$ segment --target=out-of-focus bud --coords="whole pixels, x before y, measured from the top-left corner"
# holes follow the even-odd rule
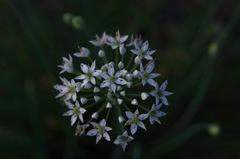
[[[208,52],[210,57],[214,57],[217,53],[219,45],[218,47],[218,43],[214,42],[212,43],[211,43],[208,49]]]
[[[72,16],[72,24],[73,28],[77,29],[78,30],[82,29],[84,24],[84,21],[82,17],[78,16],[74,16],[73,18]]]
[[[221,131],[221,129],[219,125],[217,124],[211,124],[208,128],[208,133],[212,136],[214,137],[219,135]]]
[[[63,16],[63,22],[68,25],[72,23],[73,14],[69,13],[64,13]]]

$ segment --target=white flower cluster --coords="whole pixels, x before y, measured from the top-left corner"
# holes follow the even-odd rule
[[[90,55],[90,50],[83,47],[79,47],[79,51],[73,54],[75,57],[88,59],[89,63],[80,63],[80,68],[75,70],[71,54],[68,59],[63,57],[63,64],[58,66],[61,68],[60,74],[66,72],[72,74],[74,78],[69,81],[65,78],[60,77],[62,84],[58,84],[53,87],[60,92],[55,98],[61,98],[69,110],[63,116],[71,116],[71,126],[77,123],[75,135],[79,135],[96,136],[96,144],[103,138],[108,141],[112,140],[108,132],[113,129],[106,123],[113,124],[117,119],[119,123],[119,127],[123,135],[118,135],[114,141],[114,144],[120,144],[124,151],[128,143],[134,139],[131,135],[134,135],[139,127],[146,130],[144,123],[148,117],[150,124],[154,124],[154,122],[161,124],[159,118],[167,114],[160,110],[162,105],[168,106],[168,101],[166,97],[174,93],[166,91],[167,81],[163,82],[160,87],[155,78],[161,75],[153,72],[155,65],[152,55],[157,50],[150,50],[148,41],[143,42],[140,36],[136,37],[132,36],[131,41],[125,44],[128,38],[128,35],[121,36],[119,31],[117,31],[115,37],[103,33],[101,37],[97,36],[95,40],[89,42],[99,48],[98,57],[93,61]],[[144,91],[144,87],[150,87]],[[113,119],[109,122],[109,118]],[[108,60],[113,59],[112,62]],[[131,136],[128,132],[130,130]],[[146,91],[152,89],[152,91]]]

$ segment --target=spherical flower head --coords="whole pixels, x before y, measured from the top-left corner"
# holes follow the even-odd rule
[[[158,119],[166,114],[161,110],[163,106],[168,105],[167,97],[173,93],[166,91],[167,80],[160,86],[158,81],[159,73],[154,72],[155,64],[152,56],[155,51],[150,50],[148,41],[143,42],[140,36],[132,36],[128,41],[128,35],[121,36],[118,30],[115,36],[110,36],[104,32],[100,38],[97,34],[96,39],[89,42],[98,49],[93,51],[99,56],[90,55],[90,49],[83,47],[79,47],[79,52],[73,53],[74,58],[82,58],[74,61],[81,61],[76,68],[73,65],[73,60],[71,55],[67,58],[63,57],[63,64],[58,66],[61,68],[61,73],[67,72],[69,80],[60,77],[62,84],[58,84],[53,87],[60,93],[55,97],[61,99],[65,104],[68,110],[62,116],[70,116],[70,126],[76,125],[75,135],[80,136],[86,133],[86,136],[96,136],[96,144],[103,138],[107,141],[111,141],[112,136],[117,137],[113,143],[122,146],[124,152],[127,145],[133,140],[133,136],[137,133],[138,127],[145,130],[148,125],[162,122]],[[119,131],[110,131],[114,129],[122,130],[121,134],[113,135]],[[148,117],[150,124],[146,125],[147,119]],[[129,131],[132,136],[128,135]]]

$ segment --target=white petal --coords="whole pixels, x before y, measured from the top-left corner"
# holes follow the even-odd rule
[[[146,114],[142,114],[140,115],[139,116],[140,121],[141,120],[144,120],[150,115]]]
[[[132,86],[132,82],[127,82],[128,89],[129,88]]]
[[[114,93],[116,90],[116,84],[112,84],[114,83],[110,84],[111,89]]]
[[[82,75],[80,75],[74,78],[77,79],[81,80],[86,78],[86,75],[80,74]]]
[[[150,116],[149,119],[149,120],[152,126],[154,123],[154,117]]]
[[[83,114],[86,112],[86,109],[82,108],[79,108],[79,109],[82,115]]]
[[[154,90],[155,91],[151,91],[150,94],[151,95],[155,97],[156,97],[156,91]]]
[[[99,126],[99,124],[94,122],[90,122],[94,128],[98,128]]]
[[[151,73],[150,75],[149,73],[149,78],[154,78],[160,76],[160,74],[155,73]]]
[[[127,83],[127,81],[126,80],[122,78],[118,78],[116,81],[117,84],[122,85],[126,85]]]
[[[94,84],[95,86],[96,82],[95,78],[91,78],[91,80],[90,80],[92,84]]]
[[[77,118],[76,114],[75,116],[74,114],[71,118],[71,126],[76,122]]]
[[[129,35],[126,35],[120,38],[120,42],[122,43],[127,40],[128,36]]]
[[[115,139],[114,144],[119,145],[117,144],[121,144],[122,140],[118,137],[120,137],[119,135],[116,140]]]
[[[149,44],[147,40],[145,43],[144,41],[142,48],[140,49],[144,52],[146,52],[148,50]]]
[[[105,126],[105,130],[108,131],[109,131],[113,129],[107,126]]]
[[[148,79],[147,82],[151,85],[155,87],[156,83],[153,79]]]
[[[110,63],[108,69],[108,74],[111,76],[113,76],[114,72],[114,64],[112,63]]]
[[[126,115],[130,120],[133,116],[133,113],[129,111],[126,111]]]
[[[133,105],[138,105],[138,103],[136,99],[134,98],[131,103]]]
[[[97,129],[93,129],[87,132],[89,133],[85,134],[88,136],[94,136],[98,133]]]
[[[110,137],[108,133],[106,131],[105,133],[104,131],[103,136],[107,141],[110,141]]]
[[[130,50],[133,54],[138,55],[139,53],[139,51],[137,50]]]
[[[64,116],[69,116],[73,115],[73,110],[71,110],[67,111],[67,112],[62,115]]]
[[[104,119],[102,119],[99,124],[100,125],[103,127],[106,126],[106,120]]]
[[[96,137],[96,144],[99,142],[102,137],[102,134],[97,134]]]
[[[161,111],[157,111],[156,114],[157,117],[161,117],[166,115],[166,113]]]
[[[136,133],[137,129],[138,126],[136,124],[132,123],[131,126],[130,130],[132,135]]]
[[[142,124],[144,123],[140,121],[139,123],[138,121],[138,126],[141,127],[141,128],[146,130],[146,128],[144,124]]]
[[[81,114],[77,116],[79,117],[79,118],[82,123],[84,122],[83,117]]]
[[[95,70],[96,62],[94,61],[91,66],[90,69],[92,71],[94,71]]]
[[[168,102],[167,98],[165,96],[161,96],[163,97],[160,97],[160,99],[164,105],[168,106],[169,105]]]
[[[162,84],[160,87],[161,90],[165,90],[167,86],[168,82],[167,80],[163,83]]]
[[[82,63],[83,64],[80,64],[81,69],[85,74],[88,73],[89,69],[88,66]]]
[[[76,93],[75,92],[72,96],[72,100],[75,101],[76,101],[77,95],[76,97]]]
[[[174,94],[172,92],[164,91],[162,91],[162,95],[164,96],[168,96]]]
[[[145,55],[144,58],[148,60],[153,60],[152,56],[148,55]]]
[[[74,105],[70,102],[66,101],[65,103],[66,105],[69,109],[73,109]]]
[[[102,88],[106,87],[110,85],[110,82],[108,80],[104,80],[101,84],[100,87]]]

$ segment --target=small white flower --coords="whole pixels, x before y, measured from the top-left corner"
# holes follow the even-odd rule
[[[90,124],[86,124],[80,125],[78,122],[75,132],[75,136],[78,136],[76,135],[80,136],[85,133],[85,129],[90,126],[88,125]]]
[[[58,67],[62,68],[61,72],[59,73],[62,74],[64,72],[72,73],[73,71],[73,66],[72,61],[73,63],[71,55],[69,53],[69,60],[65,57],[63,57],[63,64],[62,65],[58,65]]]
[[[79,47],[79,51],[81,52],[78,52],[74,53],[74,56],[79,57],[88,57],[90,53],[90,52],[87,48],[83,47]]]
[[[106,36],[107,40],[106,44],[112,47],[112,49],[115,49],[119,47],[124,45],[123,42],[127,40],[128,36],[129,35],[120,36],[120,32],[118,31],[117,30],[115,37],[115,38],[111,36],[108,35]]]
[[[88,41],[91,43],[96,46],[99,46],[100,47],[104,45],[107,39],[106,38],[106,33],[104,32],[101,37],[101,39],[97,34],[96,36],[96,40]]]
[[[100,86],[101,88],[108,87],[114,92],[116,91],[117,85],[115,84],[122,85],[126,85],[127,83],[128,82],[124,79],[119,77],[121,77],[123,72],[121,70],[115,73],[114,68],[114,63],[109,63],[108,66],[108,72],[105,72],[101,73],[101,76],[105,79],[101,84]]]
[[[140,67],[139,76],[142,80],[143,87],[146,83],[147,83],[153,86],[157,85],[156,84],[156,82],[152,79],[159,76],[160,76],[160,74],[152,73],[153,70],[155,65],[154,64],[152,61],[151,63],[149,63],[146,67],[146,69],[144,69],[142,63],[140,63]]]
[[[119,51],[121,55],[124,55],[126,51],[125,47],[122,45],[121,47],[120,45]]]
[[[136,133],[138,127],[142,127],[141,128],[146,130],[146,128],[142,121],[143,120],[145,120],[148,116],[148,114],[143,114],[139,115],[139,111],[137,109],[134,113],[134,115],[132,112],[128,111],[126,111],[126,116],[127,116],[129,120],[124,124],[127,125],[131,125],[130,130],[132,134],[132,135]]]
[[[150,95],[154,96],[156,100],[156,103],[158,106],[160,99],[164,105],[168,106],[168,101],[166,97],[167,96],[174,94],[171,92],[165,91],[166,87],[167,87],[167,83],[169,82],[165,81],[159,88],[159,86],[156,82],[155,88],[156,89],[150,92]]]
[[[66,105],[70,110],[63,114],[63,116],[72,116],[71,119],[71,125],[73,125],[76,121],[78,117],[82,123],[83,122],[84,122],[82,114],[83,114],[87,111],[85,109],[80,107],[80,105],[78,101],[75,102],[75,105],[74,105],[71,103],[66,101],[65,103]]]
[[[135,48],[137,48],[130,51],[138,57],[139,57],[140,60],[144,59],[143,58],[147,60],[153,60],[152,56],[151,55],[157,50],[149,51],[149,44],[147,40],[146,43],[145,41],[141,47],[138,46],[140,45],[135,45]]]
[[[105,56],[105,52],[101,50],[98,52],[98,56],[100,57],[104,57]]]
[[[160,120],[158,118],[166,115],[167,114],[161,111],[159,111],[159,110],[162,105],[162,104],[162,103],[155,106],[155,104],[153,104],[151,110],[149,112],[149,120],[151,124],[154,124],[154,120],[155,121],[160,124],[161,124]]]
[[[125,149],[129,142],[131,142],[134,138],[133,137],[128,135],[127,131],[125,131],[122,135],[118,136],[117,137],[115,141],[114,140],[114,144],[119,145],[121,145],[123,149],[124,152],[125,150]]]
[[[80,66],[83,73],[84,73],[86,74],[82,74],[76,77],[75,79],[83,80],[82,85],[80,86],[84,87],[87,83],[91,82],[94,86],[96,83],[96,79],[94,78],[100,75],[100,71],[99,70],[95,70],[96,64],[95,60],[90,67],[82,63]]]
[[[61,78],[60,76],[61,82],[62,80],[63,85],[55,85],[54,88],[60,92],[56,97],[57,98],[62,97],[63,95],[63,99],[66,101],[72,99],[74,101],[76,101],[77,95],[76,93],[81,89],[81,83],[79,82],[75,83],[75,82],[72,78],[71,82],[70,82],[64,78]]]
[[[112,130],[112,128],[111,128],[107,126],[106,127],[106,123],[105,119],[102,119],[99,124],[95,123],[96,122],[91,122],[92,126],[93,124],[94,129],[93,129],[89,131],[88,131],[87,135],[90,136],[95,136],[96,134],[96,145],[103,136],[107,141],[110,141],[110,137],[108,133],[106,132]]]

